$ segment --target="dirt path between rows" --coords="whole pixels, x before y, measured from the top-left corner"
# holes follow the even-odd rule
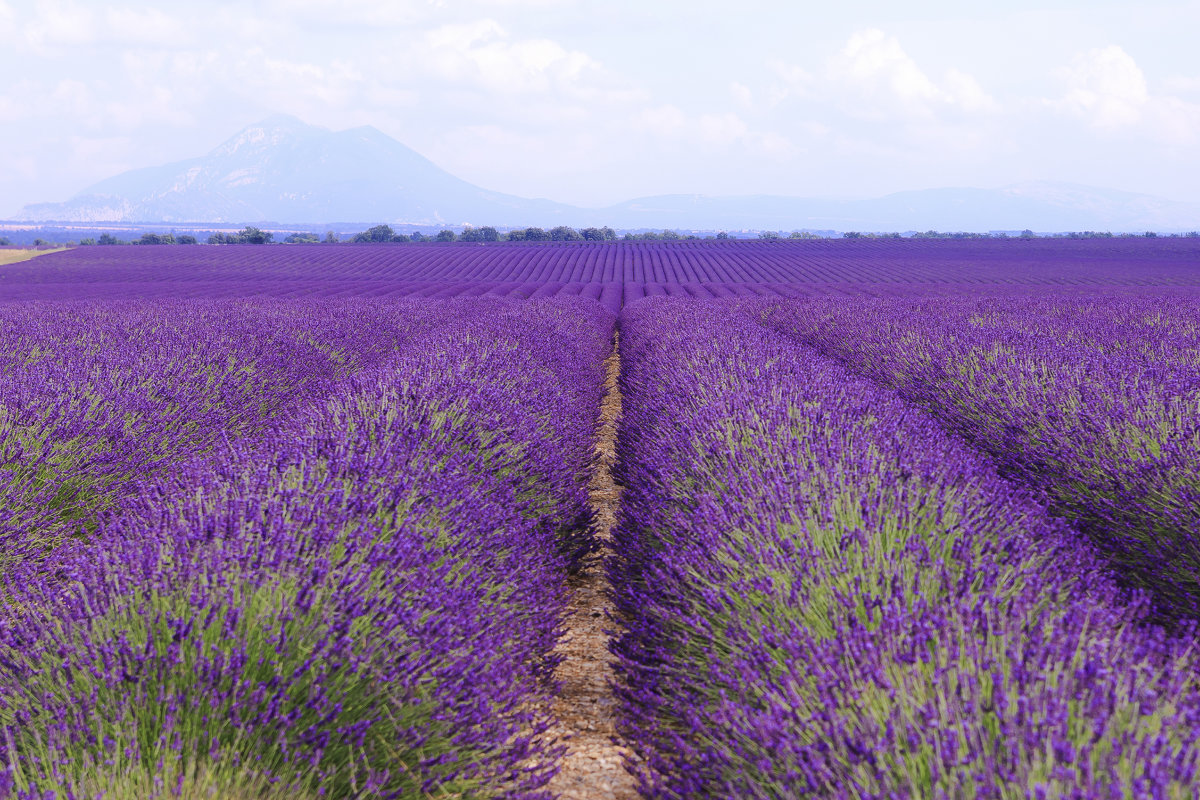
[[[564,634],[555,650],[565,657],[555,673],[563,688],[553,707],[561,730],[554,732],[566,736],[568,751],[560,763],[560,770],[547,788],[565,800],[634,800],[637,796],[634,779],[622,766],[630,750],[614,743],[616,702],[610,688],[614,675],[608,645],[612,604],[607,595],[608,585],[603,563],[610,551],[613,529],[616,524],[621,491],[611,472],[616,460],[616,436],[621,413],[621,397],[618,385],[620,362],[616,347],[606,362],[606,393],[602,406],[594,469],[589,488],[591,506],[595,516],[595,534],[603,547],[588,557],[570,585],[572,595]]]

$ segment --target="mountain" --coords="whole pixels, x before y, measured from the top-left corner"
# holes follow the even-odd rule
[[[1181,203],[1147,195],[1063,183],[1029,182],[996,189],[950,188],[902,192],[870,199],[819,198],[761,195],[734,197],[715,197],[695,195],[668,195],[635,199],[606,209],[606,223],[618,227],[642,227],[647,225],[698,229],[911,231],[915,230],[974,231],[1032,229],[1038,231],[1175,231],[1200,229],[1200,204]]]
[[[636,199],[602,209],[585,209],[541,199],[533,200],[482,189],[451,175],[411,149],[370,126],[336,132],[306,124],[291,116],[275,116],[245,129],[203,157],[161,166],[134,170],[97,183],[65,202],[27,205],[14,221],[184,223],[403,223],[440,226],[608,225],[618,228],[674,228],[688,230],[821,230],[900,231],[914,230],[1157,231],[1200,229],[1200,204],[1181,203],[1151,196],[1068,184],[1034,182],[993,189],[951,188],[901,192],[877,198],[856,199],[758,195],[740,196],[663,195]]]
[[[553,220],[576,209],[546,200],[532,200],[481,189],[449,174],[404,145],[370,126],[335,132],[306,124],[293,117],[280,115],[248,127],[203,157],[162,166],[133,170],[95,184],[65,202],[27,205],[15,219],[32,221],[111,222],[210,222],[233,223],[264,221],[311,223],[342,221],[407,222],[431,225],[492,224],[531,224],[538,220]]]

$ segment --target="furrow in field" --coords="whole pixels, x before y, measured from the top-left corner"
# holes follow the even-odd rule
[[[567,738],[568,749],[549,788],[561,798],[572,800],[623,800],[636,797],[633,778],[622,766],[632,751],[614,741],[616,701],[611,690],[614,675],[609,644],[613,613],[604,563],[611,552],[612,533],[616,523],[622,487],[615,482],[612,471],[616,460],[616,440],[621,411],[621,396],[618,385],[620,362],[616,347],[606,363],[606,382],[589,496],[594,518],[594,533],[600,548],[588,555],[570,585],[571,597],[565,630],[555,653],[564,657],[555,674],[562,687],[553,711],[560,724],[558,734]]]

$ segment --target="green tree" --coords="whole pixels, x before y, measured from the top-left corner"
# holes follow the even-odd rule
[[[458,238],[463,242],[483,242],[484,240],[481,232],[470,225],[466,225]]]
[[[284,240],[284,243],[295,244],[318,243],[320,240],[317,234],[309,232],[296,232],[288,235]]]
[[[242,243],[253,244],[267,244],[273,242],[273,234],[248,225],[237,236],[237,240]]]
[[[165,245],[170,244],[172,245],[176,243],[175,237],[171,233],[163,234],[159,234],[148,232],[142,234],[139,240],[135,241],[134,244],[145,245]]]
[[[339,242],[339,237],[334,231],[330,230],[325,234],[324,242],[331,244]]]
[[[524,236],[524,241],[549,241],[551,237],[550,233],[538,227],[532,227],[525,229]]]
[[[554,241],[581,241],[584,239],[579,232],[568,226],[557,226],[550,230],[550,238]]]
[[[11,246],[12,242],[8,237],[0,236],[0,246]]]
[[[198,243],[197,237],[189,234],[184,234],[177,237],[176,238],[177,243],[181,245],[194,245]]]
[[[612,241],[617,239],[617,231],[605,225],[605,228],[585,228],[579,232],[585,241]]]
[[[437,242],[454,242],[457,237],[453,230],[443,229],[437,233],[434,239]]]
[[[96,242],[100,245],[114,245],[123,244],[124,242],[111,234],[107,233],[103,233]]]
[[[355,235],[352,241],[359,243],[380,243],[391,242],[396,233],[389,225],[377,225]]]

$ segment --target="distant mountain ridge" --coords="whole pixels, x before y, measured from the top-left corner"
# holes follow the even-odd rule
[[[801,229],[851,231],[975,231],[1032,229],[1038,231],[1179,231],[1200,229],[1200,204],[1183,203],[1146,195],[1064,183],[1026,182],[997,189],[953,188],[907,191],[869,199],[829,199],[762,195],[731,197],[677,195],[641,198],[614,206],[605,216],[613,225],[626,226],[625,219],[653,218],[655,226],[707,229]]]
[[[205,156],[162,166],[133,170],[96,183],[65,202],[26,205],[14,221],[184,223],[277,223],[386,222],[453,227],[465,224],[510,226],[605,225],[621,228],[674,228],[698,230],[790,230],[797,229],[883,231],[928,230],[1186,230],[1200,229],[1200,204],[1176,202],[1148,195],[1049,182],[1024,183],[997,189],[950,188],[902,192],[870,199],[830,199],[764,195],[736,196],[668,195],[635,199],[606,208],[586,209],[542,199],[528,199],[483,189],[457,178],[398,141],[369,126],[334,132],[280,114],[244,129]]]
[[[571,207],[487,191],[454,177],[404,145],[370,126],[335,132],[308,125],[293,117],[278,115],[246,128],[203,157],[157,167],[133,170],[95,184],[66,202],[29,205],[17,216],[18,220],[88,222],[195,222],[228,223],[263,221],[314,223],[334,221],[407,221],[436,225],[458,225],[480,219],[506,225],[517,219],[552,217]]]

